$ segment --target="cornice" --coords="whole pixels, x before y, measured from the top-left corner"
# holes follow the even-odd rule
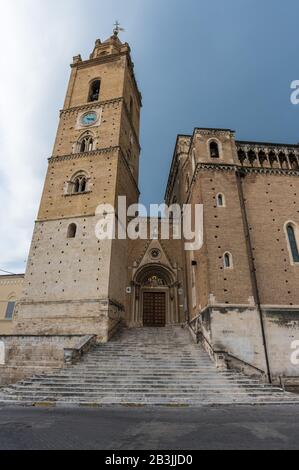
[[[194,136],[204,135],[205,136],[213,136],[217,135],[222,136],[229,136],[230,138],[234,138],[235,136],[235,131],[234,131],[230,129],[226,129],[208,128],[195,128],[194,132]]]
[[[286,151],[291,153],[295,153],[298,154],[299,150],[299,145],[297,144],[292,144],[270,143],[260,142],[240,141],[236,141],[236,144],[237,150],[243,150],[247,151],[252,150],[259,151],[263,151],[267,152],[267,150],[281,152],[285,153]]]
[[[92,65],[104,64],[105,63],[109,62],[113,62],[117,60],[122,57],[127,56],[129,57],[129,51],[119,51],[119,52],[112,54],[101,56],[95,57],[85,60],[84,60],[71,64],[71,68],[74,68],[83,69]]]
[[[272,168],[246,167],[239,165],[220,164],[204,163],[198,163],[196,170],[196,177],[200,169],[201,170],[208,170],[217,171],[232,172],[241,171],[246,174],[267,174],[287,176],[299,176],[299,170],[295,170]]]
[[[107,154],[113,152],[117,150],[120,150],[120,146],[115,146],[107,148],[101,149],[100,149],[84,153],[78,153],[60,156],[53,156],[48,159],[49,163],[50,164],[57,163],[70,160],[85,159],[89,158],[94,157],[101,154]]]
[[[60,115],[65,114],[69,114],[80,111],[86,111],[99,108],[103,108],[112,104],[119,103],[125,100],[124,99],[123,97],[119,97],[113,99],[102,101],[87,103],[73,107],[60,110]]]

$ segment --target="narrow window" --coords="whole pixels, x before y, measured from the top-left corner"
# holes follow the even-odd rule
[[[224,258],[224,267],[225,269],[229,269],[232,268],[233,264],[232,261],[232,257],[230,253],[225,253]]]
[[[225,199],[223,194],[218,194],[217,197],[217,207],[224,207],[225,205]]]
[[[8,320],[12,320],[13,318],[15,307],[15,302],[13,301],[9,301],[7,307],[5,315],[5,319]]]
[[[88,102],[94,102],[99,100],[100,90],[101,83],[100,80],[96,80],[91,83],[90,88],[88,100]]]
[[[67,238],[71,239],[76,237],[77,229],[77,228],[76,224],[70,224],[68,228],[67,237]]]
[[[287,231],[289,243],[292,255],[293,261],[295,263],[299,263],[299,252],[298,245],[296,237],[295,229],[293,225],[289,224],[287,227]]]
[[[210,154],[211,158],[220,158],[219,146],[218,146],[217,142],[214,141],[210,143]]]

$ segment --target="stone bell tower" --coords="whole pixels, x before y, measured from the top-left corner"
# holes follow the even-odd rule
[[[25,279],[24,289],[15,320],[15,333],[22,334],[54,335],[77,334],[96,334],[101,341],[107,341],[124,313],[125,293],[127,270],[127,241],[111,240],[99,241],[94,233],[97,223],[96,208],[103,203],[117,207],[118,196],[126,196],[128,204],[137,203],[139,198],[138,181],[140,145],[139,136],[141,97],[134,75],[134,66],[131,60],[129,44],[120,42],[117,27],[112,37],[104,42],[97,40],[89,60],[82,60],[80,55],[75,57],[71,66],[71,74],[64,105],[61,112],[53,154],[49,161],[49,165],[37,220],[35,226]]]

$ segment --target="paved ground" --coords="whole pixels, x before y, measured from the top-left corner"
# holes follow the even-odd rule
[[[0,409],[0,450],[29,449],[72,449],[135,450],[183,450],[206,449],[299,449],[299,407],[289,406],[265,407],[222,407],[184,408],[146,408],[54,409],[8,408]]]

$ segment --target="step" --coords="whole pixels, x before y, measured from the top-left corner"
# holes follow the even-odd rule
[[[114,394],[118,394],[122,393],[126,394],[133,393],[156,393],[179,394],[177,395],[186,394],[195,394],[208,392],[209,393],[225,393],[234,395],[240,393],[257,393],[261,395],[275,393],[283,393],[283,391],[279,389],[272,390],[270,389],[242,388],[236,388],[233,390],[224,386],[216,388],[205,387],[194,389],[190,387],[182,387],[179,392],[176,388],[158,387],[144,387],[132,386],[130,387],[122,387],[115,389],[108,387],[104,387],[100,389],[80,387],[76,388],[72,387],[68,388],[43,388],[43,387],[27,390],[29,389],[23,388],[15,389],[8,393],[15,395],[22,395],[28,393],[33,393],[60,394],[71,394],[73,395],[88,394],[100,395],[112,392]]]
[[[216,386],[224,384],[228,386],[238,386],[261,387],[266,388],[270,386],[266,384],[262,384],[258,382],[251,382],[247,380],[237,380],[228,382],[226,381],[222,381],[216,378],[214,380],[196,381],[187,381],[183,382],[176,380],[169,380],[166,382],[161,380],[157,380],[153,381],[152,379],[146,380],[138,379],[134,378],[134,383],[136,384],[151,385],[149,384],[162,385],[174,385],[179,386],[182,384],[188,384],[188,386],[199,387],[203,385],[208,383],[212,386]],[[107,379],[108,380],[87,380],[75,381],[71,378],[67,380],[59,380],[33,379],[30,381],[20,383],[20,386],[32,386],[36,383],[46,386],[58,385],[62,386],[66,385],[71,386],[76,386],[81,384],[88,385],[100,386],[105,385],[115,386],[120,385],[125,386],[131,384],[133,381],[128,378],[121,380],[115,381]]]
[[[252,379],[234,371],[219,371],[202,348],[191,342],[188,333],[180,328],[166,328],[168,329],[124,330],[110,343],[96,346],[77,364],[60,368],[62,364],[52,361],[39,360],[27,362],[19,355],[14,357],[15,365],[32,364],[36,367],[48,367],[48,373],[36,374],[30,379],[26,379],[13,386],[0,389],[0,405],[10,404],[29,405],[43,403],[64,405],[101,406],[112,405],[149,406],[200,406],[214,404],[230,404],[299,403],[299,397],[285,393],[278,387],[273,387],[257,379]]]

